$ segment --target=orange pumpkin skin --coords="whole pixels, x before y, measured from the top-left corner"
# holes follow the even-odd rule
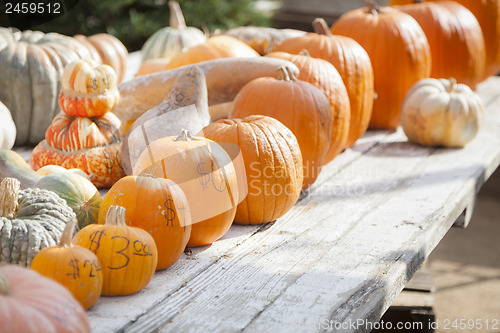
[[[86,313],[81,305],[67,289],[57,282],[40,274],[33,270],[14,265],[5,265],[0,268],[1,273],[0,282],[0,321],[2,325],[2,332],[9,333],[23,332],[24,333],[47,332],[70,333],[90,333],[91,329]],[[18,315],[22,315],[18,320],[14,317]]]
[[[203,43],[193,46],[173,57],[166,66],[166,70],[177,68],[182,66],[220,58],[235,57],[256,57],[260,56],[256,51],[245,43],[231,36],[219,35],[208,38],[208,40]]]
[[[108,112],[104,115],[96,118],[78,117],[72,117],[62,113],[57,115],[46,132],[46,139],[39,143],[33,150],[30,160],[30,165],[35,171],[46,165],[58,165],[68,169],[76,168],[84,171],[96,187],[109,187],[125,175],[120,163],[121,145],[120,121],[112,112]]]
[[[109,65],[103,65],[95,66],[84,60],[79,60],[67,65],[64,69],[61,84],[62,88],[58,98],[59,105],[64,113],[70,116],[77,117],[98,117],[113,109],[117,104],[119,100],[119,93],[117,87],[117,79],[114,71]]]
[[[331,28],[332,33],[350,37],[357,41],[366,51],[369,55],[372,63],[375,81],[375,90],[377,97],[374,103],[370,124],[370,128],[378,128],[393,129],[399,127],[401,106],[407,92],[413,84],[421,79],[429,77],[431,72],[431,58],[429,44],[422,29],[416,21],[409,15],[390,7],[376,7],[370,3],[370,7],[353,10],[346,13],[339,18]]]
[[[485,79],[500,72],[500,0],[453,0],[462,5],[471,11],[477,19],[482,30],[486,49],[486,66],[483,79]],[[414,3],[414,0],[391,0],[391,5],[402,5]],[[442,1],[440,0],[426,0],[429,1]]]
[[[138,175],[146,173],[156,177],[162,177],[174,181],[184,192],[188,200],[191,211],[192,228],[190,238],[187,247],[201,246],[210,244],[222,237],[229,229],[233,222],[239,197],[236,173],[231,159],[221,146],[211,140],[200,137],[192,136],[186,131],[182,131],[181,135],[163,138],[155,141],[140,155],[133,169],[133,174]]]
[[[273,52],[266,55],[266,56],[284,59],[293,62],[299,69],[298,79],[312,84],[323,91],[329,100],[332,114],[332,135],[330,141],[330,146],[324,160],[325,164],[334,159],[346,146],[349,133],[350,117],[350,108],[349,97],[347,91],[340,75],[333,65],[327,61],[319,58],[314,58],[308,55],[306,50],[303,54],[295,55],[283,52]]]
[[[52,278],[65,286],[82,305],[86,309],[88,309],[97,302],[101,294],[103,282],[103,276],[99,261],[95,254],[85,248],[78,246],[73,246],[71,240],[77,219],[68,222],[62,234],[60,244],[43,248],[34,258],[31,263],[30,268],[45,276]]]
[[[277,120],[270,117],[257,115],[247,117],[243,119],[222,119],[210,124],[203,129],[203,134],[208,138],[221,143],[232,143],[239,146],[244,163],[248,193],[244,200],[238,205],[234,222],[238,224],[259,224],[273,221],[285,214],[296,202],[301,192],[303,177],[301,152],[296,139],[292,132]]]
[[[474,89],[477,83],[483,80],[486,61],[485,45],[481,28],[473,14],[463,6],[452,1],[416,3],[409,5],[394,7],[412,16],[419,23],[426,35],[431,49],[432,63],[431,78],[446,78],[453,77],[459,82],[467,85]]]
[[[111,206],[106,216],[106,224],[90,224],[83,228],[74,236],[73,243],[91,250],[99,259],[103,273],[103,284],[102,295],[107,296],[127,295],[132,294],[144,288],[150,281],[154,274],[157,263],[158,255],[155,243],[151,235],[147,232],[139,228],[127,226],[125,222],[125,208],[118,206]]]
[[[78,168],[82,170],[89,175],[90,180],[97,188],[109,188],[119,179],[126,176],[120,164],[121,158],[121,143],[117,143],[74,151],[65,151],[57,149],[49,145],[46,140],[42,140],[33,150],[30,160],[30,165],[35,171],[46,165],[58,165],[68,169]]]
[[[372,112],[374,93],[374,80],[373,71],[370,59],[365,50],[355,41],[349,37],[324,34],[329,33],[328,28],[320,30],[315,26],[319,33],[308,33],[303,36],[291,38],[274,47],[274,51],[298,54],[303,50],[307,50],[311,57],[324,59],[332,64],[337,70],[341,76],[349,97],[350,107],[349,132],[346,146],[349,147],[353,145],[356,140],[364,134],[368,127]]]
[[[127,208],[126,221],[127,225],[140,228],[145,230],[154,238],[158,252],[158,259],[156,270],[168,268],[180,258],[188,242],[191,232],[191,214],[186,197],[178,185],[168,179],[145,176],[126,176],[115,183],[105,195],[100,207],[98,224],[104,224],[106,214],[110,206],[119,205]]]
[[[278,79],[272,78],[259,78],[251,81],[243,87],[235,98],[233,108],[229,116],[230,119],[243,118],[252,115],[264,115],[272,117],[278,120],[291,130],[297,139],[302,154],[304,175],[303,184],[303,191],[311,186],[318,176],[324,163],[324,159],[329,148],[332,128],[332,118],[330,110],[330,103],[323,92],[308,82],[297,80],[292,76],[291,78],[286,74],[286,69],[282,68],[278,72]]]

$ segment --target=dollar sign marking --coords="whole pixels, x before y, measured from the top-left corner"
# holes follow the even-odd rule
[[[203,189],[204,191],[207,187],[208,182],[209,184],[210,178],[210,174],[204,170],[204,162],[200,162],[197,166],[197,173],[201,176],[199,179]]]
[[[164,216],[167,221],[166,225],[168,226],[172,221],[172,226],[173,226],[173,222],[176,216],[175,205],[172,199],[168,196],[164,204],[166,210],[162,211],[163,216]]]
[[[97,231],[91,234],[90,237],[90,244],[89,249],[94,252],[95,253],[97,253],[97,251],[100,245],[101,237],[104,235],[106,235],[104,231],[104,230],[100,231]],[[92,249],[92,247],[96,247],[93,250]]]

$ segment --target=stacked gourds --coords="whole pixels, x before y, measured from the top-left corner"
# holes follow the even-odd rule
[[[97,66],[84,60],[79,60],[65,67],[61,81],[62,89],[59,95],[59,105],[63,111],[55,117],[45,134],[45,139],[34,148],[30,161],[32,168],[36,170],[46,165],[59,165],[68,169],[73,168],[78,168],[86,172],[93,184],[99,187],[109,187],[124,175],[120,162],[120,152],[122,137],[120,131],[121,121],[110,111],[117,105],[119,98],[116,75],[114,71],[110,66],[104,65]]]

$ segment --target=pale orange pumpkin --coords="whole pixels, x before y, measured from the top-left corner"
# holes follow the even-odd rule
[[[364,134],[368,127],[372,111],[374,96],[374,80],[373,71],[370,59],[365,50],[355,41],[351,38],[343,36],[332,35],[325,21],[321,19],[316,19],[313,24],[316,33],[308,33],[303,36],[288,39],[274,47],[274,51],[289,52],[287,53],[298,54],[303,50],[307,50],[312,57],[324,59],[331,63],[337,70],[341,76],[349,97],[350,107],[349,133],[346,145],[348,147],[352,146],[356,140]]]
[[[113,109],[117,104],[119,100],[119,93],[117,87],[117,81],[116,74],[110,66],[106,65],[96,65],[84,60],[79,60],[67,65],[64,69],[61,81],[62,88],[58,100],[60,108],[68,115],[75,117],[98,117]]]
[[[237,178],[231,158],[219,145],[211,140],[202,137],[192,136],[186,131],[182,130],[180,135],[162,138],[152,142],[139,157],[133,169],[133,175],[144,173],[173,180],[183,190],[188,200],[191,211],[192,226],[191,235],[187,246],[192,247],[210,244],[220,238],[229,230],[234,218],[239,198]]]
[[[166,66],[167,70],[187,65],[220,58],[235,57],[256,57],[260,56],[256,51],[245,43],[233,37],[224,35],[217,35],[209,38],[205,42],[191,47],[183,51],[172,58],[170,60]]]
[[[31,263],[30,268],[45,276],[50,277],[65,286],[82,305],[86,309],[92,307],[100,297],[103,283],[103,276],[100,264],[98,259],[94,253],[87,249],[79,246],[74,246],[71,241],[76,223],[76,219],[71,219],[66,225],[58,245],[43,248],[40,252],[38,252]]]
[[[318,176],[325,161],[325,157],[329,149],[332,127],[332,115],[330,109],[330,103],[323,92],[308,82],[297,80],[293,74],[284,66],[277,70],[278,79],[272,78],[260,78],[251,81],[243,87],[235,98],[233,108],[230,114],[229,119],[241,118],[241,119],[251,115],[264,115],[272,117],[278,120],[290,129],[296,137],[301,150],[303,161],[303,191],[311,186]]]
[[[105,225],[91,224],[80,230],[73,239],[73,243],[86,248],[94,252],[100,261],[103,274],[103,284],[102,295],[107,296],[128,295],[137,292],[145,287],[153,277],[157,263],[158,255],[155,243],[151,235],[143,229],[127,226],[125,222],[125,208],[118,206],[111,206],[107,212]]]
[[[16,265],[5,265],[0,268],[0,320],[2,333],[16,333],[20,332],[27,333],[49,332],[68,333],[91,333],[91,328],[85,311],[82,306],[66,288],[59,283],[32,270]]]
[[[377,97],[374,103],[370,124],[371,128],[393,129],[399,126],[400,120],[401,105],[407,92],[414,83],[421,79],[429,77],[431,72],[431,57],[429,44],[424,32],[417,22],[409,15],[390,7],[378,7],[370,0],[367,7],[351,10],[340,17],[331,28],[332,33],[350,37],[357,41],[366,51],[370,57],[373,68],[375,81],[375,90]]]
[[[483,80],[486,61],[485,45],[481,28],[473,14],[463,6],[453,1],[429,2],[422,2],[422,0],[416,0],[414,4],[393,7],[410,15],[419,23],[426,35],[431,49],[432,63],[431,78],[444,78],[453,77],[459,82],[467,85],[474,89],[477,83]]]
[[[291,131],[277,120],[270,117],[257,115],[247,117],[243,119],[222,119],[210,124],[203,129],[203,133],[206,137],[222,144],[229,143],[239,146],[244,163],[248,193],[244,200],[238,206],[234,222],[238,224],[256,224],[265,223],[275,220],[285,214],[296,202],[301,192],[303,177],[301,152],[297,140]]]
[[[332,134],[329,148],[324,160],[325,164],[334,159],[346,146],[349,134],[350,119],[351,113],[348,93],[340,75],[333,65],[328,61],[318,58],[312,58],[306,49],[301,54],[295,55],[283,52],[273,52],[266,55],[266,56],[284,59],[293,62],[299,69],[299,75],[296,77],[300,80],[308,82],[320,89],[325,93],[330,102],[332,118]]]
[[[174,264],[181,256],[188,242],[191,232],[191,215],[189,205],[185,195],[178,185],[169,179],[153,177],[149,175],[142,175],[138,176],[127,176],[122,178],[111,187],[104,197],[100,207],[99,216],[99,223],[104,224],[106,214],[110,206],[115,205],[127,207],[126,221],[127,225],[143,229],[150,233],[154,240],[158,251],[158,259],[156,270],[164,269]]]

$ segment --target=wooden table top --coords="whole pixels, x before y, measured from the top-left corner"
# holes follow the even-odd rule
[[[170,268],[156,273],[149,285],[137,294],[123,297],[103,297],[88,312],[93,332],[152,332],[298,332],[319,331],[337,326],[337,331],[370,332],[368,322],[377,322],[421,264],[457,220],[464,226],[470,218],[476,194],[481,186],[500,164],[500,77],[494,77],[479,85],[478,91],[486,106],[484,123],[477,137],[463,149],[426,148],[410,144],[402,131],[369,131],[351,148],[345,151],[323,169],[317,181],[304,197],[284,216],[273,223],[257,226],[233,226],[223,238],[212,245],[193,249]],[[352,325],[359,319],[360,326]]]

